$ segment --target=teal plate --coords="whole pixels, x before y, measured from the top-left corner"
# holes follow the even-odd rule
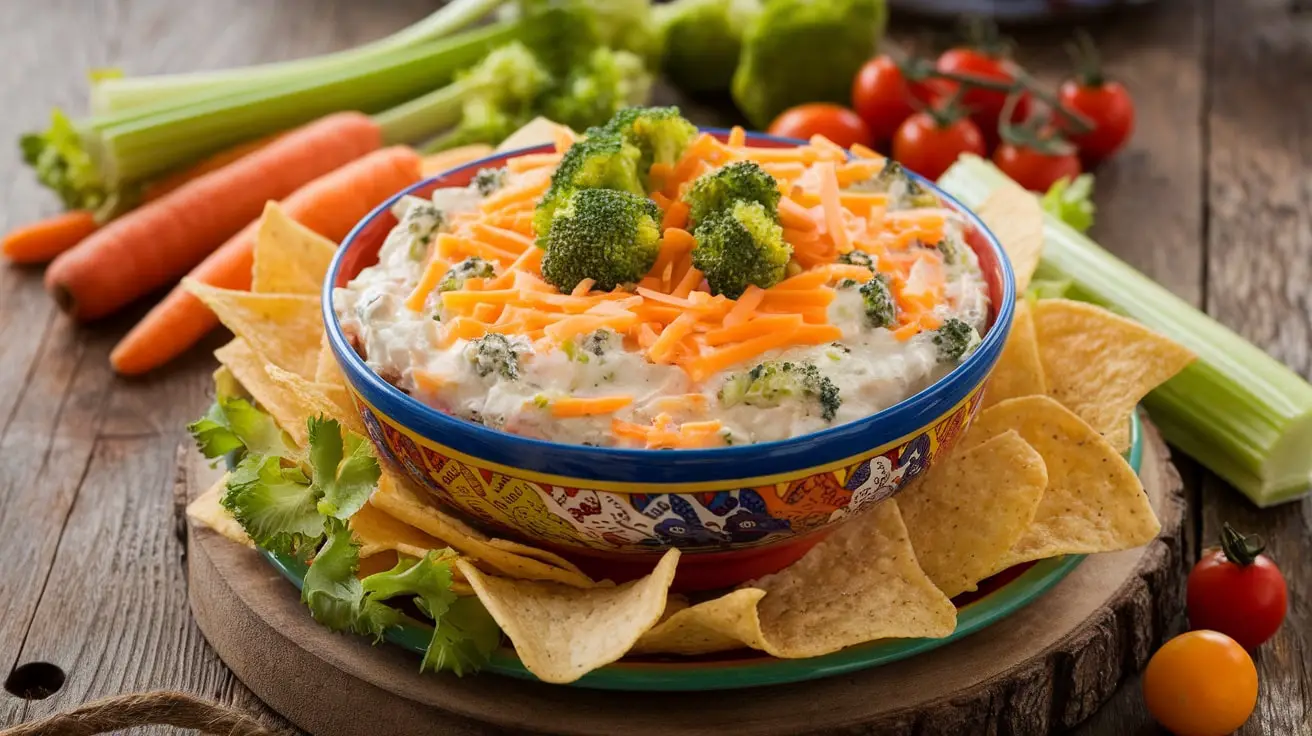
[[[592,689],[627,691],[691,691],[724,690],[800,682],[843,674],[891,663],[940,647],[967,636],[1009,616],[1051,589],[1079,565],[1084,555],[1068,555],[1014,568],[982,583],[978,592],[958,597],[958,626],[951,635],[938,639],[906,639],[875,641],[814,658],[786,660],[747,650],[686,658],[646,657],[623,660],[591,672],[569,686]],[[484,671],[520,679],[536,680],[509,646],[496,651]],[[417,654],[423,654],[431,631],[410,624],[389,631],[384,639]],[[295,559],[262,551],[266,558],[299,589],[307,567]],[[1137,414],[1131,420],[1131,448],[1125,456],[1137,474],[1142,457],[1142,432]]]

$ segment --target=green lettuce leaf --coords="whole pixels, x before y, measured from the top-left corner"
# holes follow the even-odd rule
[[[324,526],[327,536],[327,540],[308,569],[303,581],[302,597],[316,621],[335,631],[351,632],[380,640],[387,629],[400,624],[403,614],[365,593],[363,584],[356,575],[359,564],[359,545],[354,540],[347,524],[339,519],[328,518]]]
[[[280,456],[248,454],[230,474],[222,503],[234,516],[256,545],[270,551],[304,557],[313,552],[324,532],[324,517],[318,512],[316,495],[312,484],[298,467],[284,468]]]
[[[340,519],[347,519],[359,510],[369,498],[382,471],[371,448],[363,437],[351,432],[343,432],[337,420],[320,418],[311,418],[308,425],[309,457],[320,514]]]
[[[234,451],[268,455],[290,456],[293,452],[293,447],[271,417],[242,398],[227,396],[217,400],[201,418],[186,427],[195,439],[200,450],[206,457],[217,458]]]
[[[434,628],[433,636],[421,663],[421,671],[450,671],[459,676],[476,671],[486,664],[489,658],[500,644],[501,632],[496,622],[486,610],[479,599],[473,596],[456,599]]]
[[[1095,207],[1091,199],[1094,181],[1093,174],[1083,174],[1072,180],[1064,178],[1054,183],[1041,199],[1041,204],[1044,210],[1061,220],[1079,232],[1085,232],[1094,224]]]

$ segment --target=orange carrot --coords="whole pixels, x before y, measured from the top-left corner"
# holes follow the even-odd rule
[[[798,314],[781,314],[779,315],[759,316],[749,321],[719,329],[708,331],[705,336],[707,344],[713,346],[719,346],[727,343],[738,342],[781,330],[790,331],[802,326],[803,320]]]
[[[764,290],[755,285],[749,285],[723,320],[724,327],[732,327],[745,322],[749,319],[752,313],[761,303],[765,294]]]
[[[360,113],[339,113],[322,119],[290,133],[222,169],[207,174],[107,225],[55,260],[46,273],[45,284],[62,308],[81,321],[104,317],[146,293],[173,282],[261,214],[267,200],[287,197],[301,186],[379,147],[381,138],[377,124]],[[242,270],[242,279],[250,279],[249,250]]]
[[[7,258],[16,263],[27,264],[44,263],[75,246],[96,231],[99,226],[91,210],[74,210],[19,227],[6,234],[0,247]]]
[[[613,413],[631,404],[634,400],[632,396],[619,395],[604,397],[568,397],[557,399],[551,402],[550,407],[553,417],[566,418],[590,416]]]
[[[690,208],[683,200],[671,201],[664,211],[665,211],[661,226],[663,231],[671,229],[681,229],[687,227]]]
[[[223,168],[247,155],[266,146],[282,134],[276,134],[241,143],[207,157],[188,167],[145,185],[142,192],[142,202],[149,202],[157,199],[200,177]]]
[[[393,147],[375,152],[312,181],[282,201],[283,209],[289,217],[335,242],[343,239],[357,221],[394,193],[419,179],[420,159],[414,151],[405,147]],[[162,364],[190,346],[217,324],[217,320],[199,300],[183,289],[175,289],[129,333],[111,354],[111,362],[119,372],[129,374],[140,373]],[[252,224],[213,253],[191,272],[190,277],[199,282],[224,288],[245,289],[250,287],[254,237],[258,223]],[[297,135],[290,135],[235,165],[240,166],[295,140]]]

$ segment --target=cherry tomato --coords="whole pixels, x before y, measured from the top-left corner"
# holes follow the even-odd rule
[[[1080,149],[1082,159],[1090,166],[1108,158],[1123,147],[1133,130],[1135,109],[1128,91],[1119,83],[1095,79],[1093,85],[1072,79],[1063,83],[1059,90],[1058,99],[1062,106],[1085,116],[1094,126],[1093,131],[1078,135],[1068,126],[1067,135]]]
[[[871,133],[865,122],[853,111],[838,105],[825,103],[809,103],[790,108],[778,116],[770,126],[767,132],[773,135],[796,138],[805,140],[819,133],[845,149],[857,143],[868,146],[873,144]]]
[[[1209,551],[1194,567],[1188,577],[1187,606],[1191,628],[1215,630],[1228,635],[1248,650],[1253,650],[1271,638],[1281,625],[1286,615],[1288,596],[1286,582],[1282,574],[1269,557],[1261,553],[1261,547],[1239,534],[1227,524],[1223,531],[1221,548]]]
[[[852,94],[853,108],[866,124],[875,140],[881,142],[891,139],[902,122],[915,112],[912,102],[913,96],[911,88],[898,65],[888,55],[881,55],[867,62],[860,70],[854,80]]]
[[[1233,732],[1246,721],[1256,705],[1258,690],[1257,672],[1251,658],[1238,643],[1223,634],[1211,631],[1192,631],[1175,637],[1154,654],[1143,675],[1143,688],[1146,705],[1155,719],[1176,736],[1224,736]]]
[[[986,153],[985,142],[978,128],[969,118],[963,117],[943,124],[930,113],[918,112],[904,121],[895,134],[892,147],[892,157],[909,169],[929,179],[936,179],[944,173],[961,154],[972,153],[982,156]]]
[[[936,69],[941,72],[965,75],[1005,84],[1013,83],[1016,77],[1012,66],[1008,60],[972,48],[960,47],[945,51],[936,61]],[[1006,104],[1008,92],[979,88],[965,90],[961,97],[961,103],[971,111],[971,116],[991,146],[999,140],[999,119]],[[1029,94],[1025,92],[1017,101],[1010,122],[1022,121],[1028,116],[1031,102]],[[943,92],[950,94],[956,91],[960,84],[950,80],[941,80],[940,85]]]
[[[1064,146],[1067,150],[1061,152],[1047,153],[1031,147],[1004,142],[994,151],[993,162],[1006,174],[1026,189],[1037,192],[1045,192],[1056,182],[1064,178],[1073,179],[1083,171],[1073,146]]]

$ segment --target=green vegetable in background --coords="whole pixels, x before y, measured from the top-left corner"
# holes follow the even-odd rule
[[[884,0],[828,0],[824,3],[805,0],[766,0],[763,9],[747,27],[743,37],[742,55],[732,81],[732,94],[738,107],[755,127],[763,129],[782,111],[797,104],[808,102],[831,102],[848,105],[854,75],[876,52],[887,18]]]
[[[666,77],[679,88],[691,93],[710,93],[727,91],[739,62],[745,28],[760,11],[760,0],[677,0],[655,7],[655,16],[664,40],[664,51],[661,68]]]
[[[1082,174],[1073,180],[1063,179],[1056,182],[1041,198],[1041,204],[1045,211],[1062,221],[1080,233],[1087,232],[1093,223],[1096,209],[1091,199],[1094,179],[1093,174]]]

